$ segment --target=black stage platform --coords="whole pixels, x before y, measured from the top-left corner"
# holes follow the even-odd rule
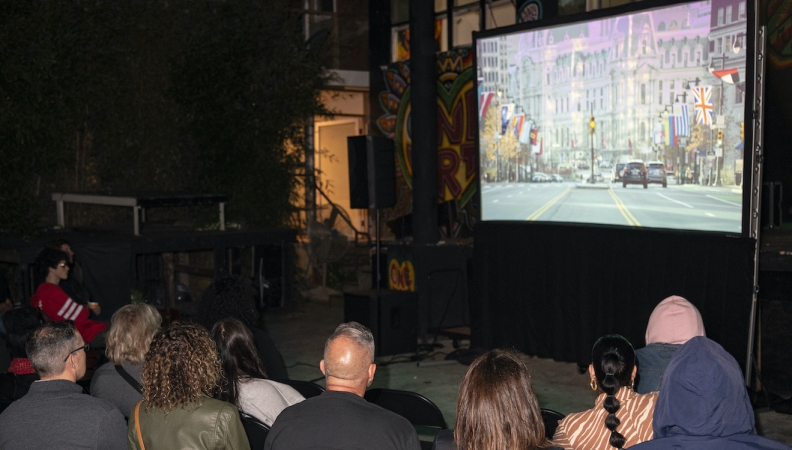
[[[150,302],[162,307],[173,307],[173,272],[195,273],[216,278],[239,274],[239,253],[241,248],[252,248],[251,262],[255,279],[260,277],[278,286],[278,297],[272,306],[290,307],[293,280],[292,243],[296,241],[297,230],[283,229],[266,230],[262,229],[215,231],[200,231],[161,225],[148,225],[142,235],[135,236],[130,231],[131,226],[127,224],[119,227],[99,227],[83,229],[51,231],[39,236],[35,242],[27,242],[18,237],[0,236],[0,263],[16,265],[16,281],[18,288],[15,301],[26,301],[37,286],[32,267],[33,261],[46,243],[59,239],[67,240],[76,254],[76,259],[83,271],[84,284],[102,305],[101,319],[109,319],[114,311],[129,302],[132,288],[143,290]],[[173,258],[173,254],[208,250],[214,253],[213,269],[197,269],[179,265]],[[164,298],[151,298],[155,293],[144,284],[152,281],[152,275],[147,273],[147,258],[157,260],[154,277],[160,276],[159,283],[166,287],[159,292]]]

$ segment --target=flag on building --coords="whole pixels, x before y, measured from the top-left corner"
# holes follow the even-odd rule
[[[539,129],[538,126],[534,126],[531,128],[529,142],[531,146],[536,146]]]
[[[712,74],[722,80],[726,83],[730,84],[734,84],[739,83],[739,74],[737,68],[730,68],[732,69],[716,70],[711,70]]]
[[[664,121],[664,125],[665,145],[670,146],[674,145],[678,145],[678,140],[676,132],[676,127],[675,125],[676,121],[674,115],[668,115]]]
[[[487,92],[489,93],[484,93],[480,95],[479,110],[480,118],[484,118],[486,115],[495,94],[491,92]]]
[[[505,104],[507,105],[502,105],[501,110],[501,135],[505,135],[508,131],[511,120],[513,113],[514,108],[514,104]]]
[[[654,124],[653,133],[653,144],[660,144],[664,141],[663,127],[662,123],[658,121]]]
[[[521,133],[523,127],[525,116],[524,114],[519,114],[514,117],[514,134],[519,140],[519,137]]]
[[[685,137],[690,136],[689,119],[689,109],[687,104],[677,103],[673,107],[673,112],[675,120],[675,129],[677,136],[681,136]]]
[[[712,123],[713,106],[712,101],[712,86],[697,86],[692,88],[692,92],[694,97],[694,106],[696,117],[696,124],[711,125]]]
[[[534,122],[528,118],[523,124],[521,128],[520,133],[518,137],[518,142],[522,144],[530,144],[530,134],[533,127]]]

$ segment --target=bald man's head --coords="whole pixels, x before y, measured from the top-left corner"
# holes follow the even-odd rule
[[[325,345],[324,358],[325,375],[344,380],[356,381],[368,378],[368,371],[374,360],[374,341],[372,333],[364,326],[356,322],[349,322],[338,326],[334,333],[328,339]]]

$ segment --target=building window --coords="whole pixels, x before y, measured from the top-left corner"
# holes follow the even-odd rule
[[[641,84],[641,91],[640,96],[641,100],[641,104],[646,104],[645,97],[646,99],[646,88],[645,84]]]
[[[739,3],[738,8],[738,20],[744,20],[747,18],[746,13],[746,3],[747,2],[743,1]]]
[[[729,24],[729,23],[733,22],[733,10],[732,5],[728,5],[727,7],[726,5],[725,16],[725,24]]]
[[[722,8],[718,8],[717,13],[717,25],[719,26],[724,24],[724,9]]]

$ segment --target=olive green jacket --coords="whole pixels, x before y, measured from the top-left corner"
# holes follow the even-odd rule
[[[140,429],[145,450],[193,449],[198,450],[250,450],[248,439],[241,423],[237,407],[229,403],[203,396],[201,407],[194,403],[189,403],[183,407],[179,407],[167,413],[161,410],[152,408],[147,413],[145,400],[140,403],[139,413]],[[136,427],[135,408],[133,408],[128,421],[128,449],[133,450],[142,450],[139,444]]]

